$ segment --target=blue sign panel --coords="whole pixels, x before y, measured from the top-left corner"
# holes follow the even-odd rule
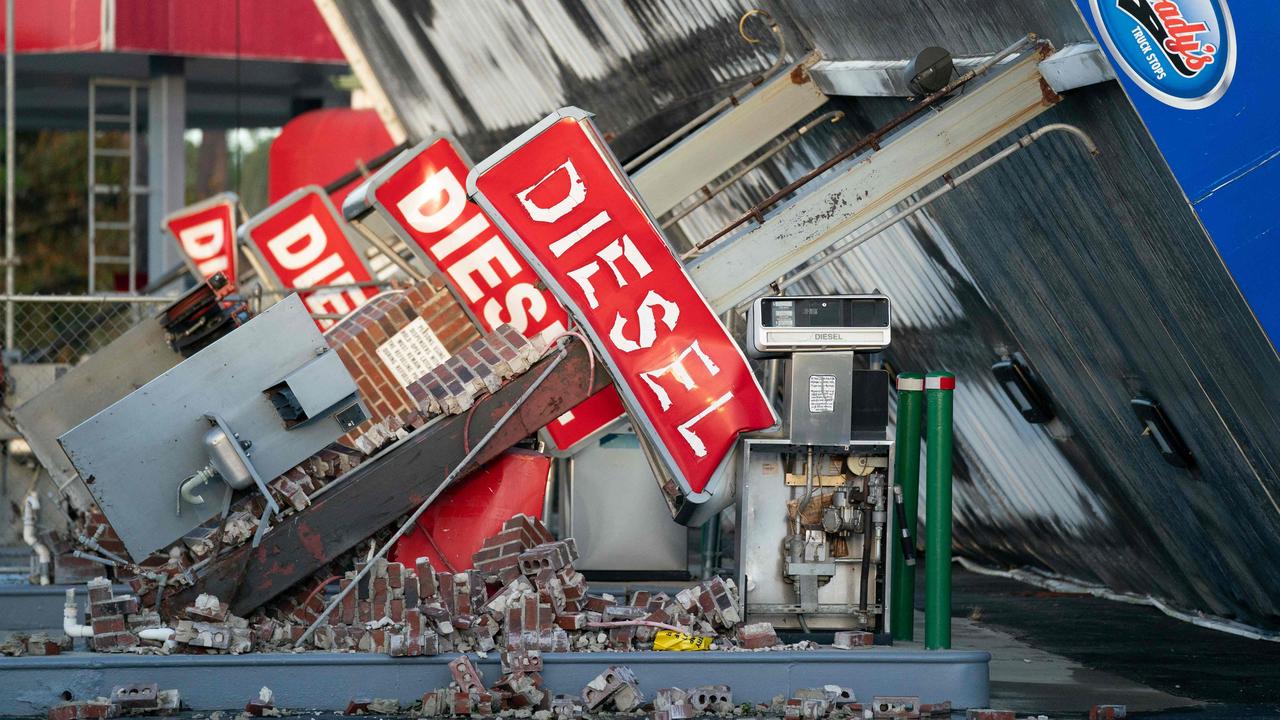
[[[1280,340],[1280,148],[1280,78],[1274,52],[1280,40],[1280,2],[1265,0],[1076,0],[1082,15],[1106,52],[1127,95],[1141,116],[1248,303],[1274,345]]]

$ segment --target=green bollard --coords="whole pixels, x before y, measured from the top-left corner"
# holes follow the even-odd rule
[[[925,379],[927,434],[926,503],[926,558],[925,649],[950,649],[951,643],[951,555],[953,510],[952,505],[952,405],[955,376],[947,372],[930,372]]]
[[[898,399],[896,425],[894,484],[901,488],[904,514],[910,543],[914,546],[917,534],[919,484],[920,430],[924,383],[924,375],[917,373],[900,373],[897,378]],[[894,539],[889,540],[895,549],[891,591],[891,632],[894,640],[911,642],[914,638],[914,603],[916,582],[916,566],[907,564],[901,544]]]

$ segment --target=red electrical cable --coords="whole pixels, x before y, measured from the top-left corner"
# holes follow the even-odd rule
[[[331,582],[341,579],[341,576],[334,575],[329,577],[322,582],[314,589],[311,592],[300,606],[304,608],[308,605],[311,600]]]

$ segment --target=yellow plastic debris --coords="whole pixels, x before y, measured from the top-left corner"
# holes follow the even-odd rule
[[[710,637],[693,636],[689,634],[667,630],[660,630],[655,635],[653,646],[653,650],[674,651],[702,651],[710,649],[714,638]]]

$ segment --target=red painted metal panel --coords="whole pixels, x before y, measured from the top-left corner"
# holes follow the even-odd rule
[[[284,288],[294,288],[362,283],[374,278],[345,233],[345,225],[320,187],[309,186],[300,189],[280,200],[249,220],[241,230],[242,237],[265,262],[267,268]],[[324,314],[345,314],[362,305],[379,292],[374,286],[339,290],[329,289],[300,293],[310,312]],[[318,320],[322,330],[333,324],[334,320]]]
[[[19,53],[60,52],[89,52],[101,49],[100,37],[102,21],[101,14],[102,0],[41,0],[37,2],[15,2],[14,10],[17,32],[15,36],[15,51]],[[5,42],[4,12],[0,12],[0,43]]]
[[[439,271],[487,331],[507,322],[528,338],[541,333],[550,340],[564,332],[569,324],[566,311],[549,291],[539,288],[539,278],[498,229],[493,226],[479,206],[467,199],[464,184],[472,162],[447,137],[427,141],[404,153],[371,181],[370,193],[375,208],[392,222],[422,260]],[[616,391],[610,387],[583,402],[545,428],[558,449],[567,450],[620,417],[625,412]]]
[[[324,186],[366,162],[385,153],[395,145],[375,111],[344,108],[331,108],[310,111],[299,115],[284,126],[281,133],[272,143],[269,153],[268,198],[273,203],[298,188],[308,185]],[[357,184],[358,180],[330,194],[333,203],[340,208],[349,191]]]
[[[117,50],[160,53],[184,56],[227,57],[345,64],[345,59],[312,0],[114,0],[116,9],[115,45]]]
[[[417,557],[428,557],[437,570],[458,572],[472,568],[472,557],[486,538],[498,533],[507,519],[521,513],[541,518],[551,460],[543,455],[525,450],[511,449],[443,492],[420,519],[416,528],[401,539],[393,550],[392,559],[412,566]]]
[[[238,197],[233,193],[223,193],[170,214],[165,218],[164,227],[175,240],[189,266],[202,278],[207,278],[221,271],[234,286],[238,281],[238,257],[235,230],[237,222]]]
[[[591,338],[614,377],[627,409],[663,466],[690,501],[704,504],[717,489],[708,483],[725,478],[723,465],[741,432],[773,426],[778,422],[742,353],[690,279],[587,114],[573,107],[553,114],[474,169],[469,178],[469,191],[512,241]]]

